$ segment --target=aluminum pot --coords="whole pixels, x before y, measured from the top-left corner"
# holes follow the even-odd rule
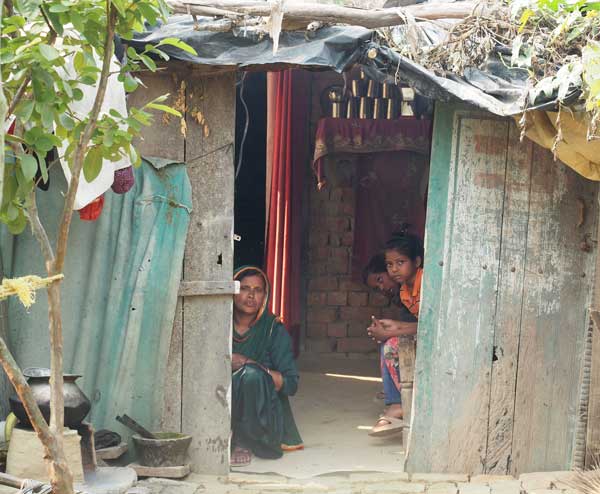
[[[91,408],[91,402],[77,385],[76,380],[82,376],[69,373],[64,376],[64,386],[63,390],[64,402],[64,422],[66,427],[73,429],[77,429],[89,412]],[[46,421],[49,423],[50,419],[50,373],[49,369],[39,368],[27,368],[23,373],[26,378],[31,389],[35,400],[39,407]],[[14,393],[9,399],[11,410],[19,420],[20,426],[32,427],[23,404]]]

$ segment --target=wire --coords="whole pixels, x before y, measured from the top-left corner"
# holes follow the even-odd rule
[[[248,107],[245,101],[244,96],[245,81],[246,73],[244,72],[241,79],[240,84],[240,99],[244,108],[245,114],[245,123],[244,130],[242,138],[240,145],[240,149],[238,159],[235,175],[236,181],[241,169],[242,164],[244,147],[249,125],[249,112]]]

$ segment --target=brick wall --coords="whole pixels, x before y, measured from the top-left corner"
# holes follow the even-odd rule
[[[353,236],[355,193],[352,185],[318,191],[313,187],[309,194],[310,214],[308,237],[308,266],[307,273],[308,281],[306,327],[306,345],[308,351],[346,353],[350,354],[376,352],[377,348],[376,344],[366,336],[366,330],[372,315],[376,317],[393,317],[394,308],[390,307],[388,299],[382,295],[370,291],[361,283],[353,280],[351,274],[351,263]]]

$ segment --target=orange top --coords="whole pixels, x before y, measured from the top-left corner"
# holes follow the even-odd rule
[[[419,315],[420,304],[421,294],[421,288],[423,272],[423,268],[418,268],[413,286],[412,293],[410,293],[405,283],[400,287],[400,297],[401,301],[412,314],[418,319]]]

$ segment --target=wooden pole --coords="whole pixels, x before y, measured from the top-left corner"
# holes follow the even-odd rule
[[[297,3],[285,4],[283,8],[283,29],[306,27],[312,22],[355,25],[371,29],[405,24],[406,14],[420,20],[462,19],[472,15],[481,15],[489,10],[480,4],[470,1],[448,2],[417,4],[399,8],[372,9],[368,10],[344,6],[310,3]],[[245,16],[256,17],[267,17],[271,15],[271,6],[268,2],[253,0],[166,0],[175,13],[184,14],[192,14],[202,16],[214,16],[216,11],[221,11],[221,17],[242,20]]]

